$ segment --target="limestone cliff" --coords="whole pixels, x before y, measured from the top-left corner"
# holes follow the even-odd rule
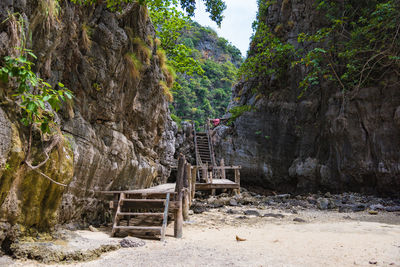
[[[247,106],[252,107],[252,111],[247,111],[237,118],[232,127],[219,127],[217,134],[219,138],[217,147],[218,157],[225,157],[225,164],[243,165],[242,182],[276,190],[302,192],[311,190],[334,191],[358,191],[369,193],[399,195],[400,181],[400,130],[399,126],[400,94],[399,85],[388,85],[383,82],[346,93],[342,93],[342,88],[333,82],[325,82],[313,87],[300,97],[302,90],[298,84],[306,75],[304,67],[285,65],[282,59],[279,66],[282,71],[280,80],[277,73],[270,75],[266,74],[247,80],[243,80],[235,86],[230,107]],[[283,44],[289,44],[302,53],[306,53],[314,47],[310,42],[300,43],[297,38],[300,33],[315,32],[326,24],[325,14],[317,8],[314,1],[280,0],[276,1],[260,1],[264,6],[262,21]],[[249,55],[256,53],[258,43],[253,41],[251,45]],[[389,69],[384,79],[398,80],[398,75],[391,75]]]
[[[147,187],[156,182],[165,181],[169,172],[168,166],[174,154],[174,132],[176,128],[169,115],[168,103],[159,82],[164,79],[156,52],[155,32],[145,7],[135,4],[129,4],[120,12],[111,12],[101,4],[88,7],[81,7],[65,1],[39,0],[35,1],[15,0],[0,1],[0,21],[4,21],[10,14],[18,12],[24,17],[27,36],[32,35],[28,45],[38,57],[34,71],[51,84],[61,81],[74,93],[73,105],[63,105],[56,119],[60,122],[63,140],[61,145],[51,153],[49,161],[40,170],[57,181],[67,184],[66,188],[55,184],[23,165],[28,139],[28,130],[19,122],[20,118],[14,106],[5,100],[0,106],[0,220],[5,223],[3,231],[16,223],[44,230],[56,224],[73,221],[102,222],[107,218],[107,206],[102,202],[103,196],[97,191]],[[10,54],[14,46],[18,44],[18,38],[11,22],[0,24],[0,58]],[[41,142],[34,138],[32,153],[36,163],[43,159]],[[131,57],[141,60],[140,64],[133,64]],[[50,11],[51,3],[55,9]],[[0,234],[0,242],[4,235]]]

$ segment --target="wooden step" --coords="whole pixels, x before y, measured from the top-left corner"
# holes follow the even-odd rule
[[[166,197],[167,193],[126,193],[126,195],[125,199],[162,199]],[[171,192],[170,195],[173,196],[177,193],[175,192]]]
[[[179,201],[175,201],[171,200],[169,206],[169,210],[172,211],[177,210],[179,206]],[[110,201],[113,203],[110,203],[110,207],[112,207],[116,209],[118,208],[118,202],[116,201]],[[126,203],[127,205],[122,204],[122,208],[131,208],[129,207],[134,205],[131,202],[130,204]],[[143,209],[142,205],[141,207],[132,207],[138,209]],[[145,200],[147,199],[142,199]]]
[[[155,231],[160,231],[161,233],[162,227],[156,226],[116,226],[113,228],[117,229],[130,230],[138,230]]]
[[[164,208],[165,202],[165,200],[161,199],[122,199],[122,208],[144,209],[157,209]]]
[[[162,216],[165,214],[163,213],[157,213],[145,212],[141,213],[137,212],[121,212],[117,213],[117,216]]]

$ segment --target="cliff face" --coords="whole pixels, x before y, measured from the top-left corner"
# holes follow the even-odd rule
[[[399,195],[400,181],[400,145],[399,134],[400,90],[399,86],[387,86],[380,84],[343,94],[340,87],[328,82],[322,83],[308,91],[299,99],[302,90],[298,85],[305,75],[304,67],[285,68],[284,79],[277,80],[276,75],[267,75],[241,82],[235,86],[230,107],[249,105],[253,107],[252,111],[244,112],[234,123],[232,127],[220,127],[217,131],[218,140],[217,152],[219,157],[225,158],[225,164],[243,165],[242,182],[276,190],[301,192],[318,190],[329,191],[358,191],[369,193]],[[298,43],[297,36],[303,32],[315,32],[326,23],[324,16],[315,6],[313,1],[278,0],[274,2],[270,1],[267,14],[262,21],[279,37],[282,42],[293,45],[296,50],[310,51],[313,47],[308,43]],[[260,89],[268,92],[268,88],[276,88],[267,95],[259,94]],[[257,44],[253,43],[250,50],[250,55],[254,54]]]
[[[25,30],[29,29],[32,34],[31,48],[38,57],[34,71],[51,84],[60,81],[73,92],[75,97],[72,105],[64,105],[56,118],[60,123],[64,141],[50,155],[50,160],[39,170],[59,182],[67,184],[66,188],[56,185],[23,165],[28,139],[28,131],[19,122],[20,118],[13,103],[2,102],[0,109],[0,208],[0,220],[11,224],[18,223],[30,227],[45,229],[57,223],[73,221],[105,221],[107,208],[102,201],[103,196],[96,191],[141,188],[165,180],[169,173],[168,166],[174,154],[174,133],[176,126],[170,119],[167,101],[159,84],[163,77],[160,67],[160,61],[156,54],[155,32],[145,7],[135,4],[129,5],[120,13],[108,11],[102,4],[89,7],[79,7],[67,1],[60,1],[60,7],[54,6],[58,13],[48,8],[57,2],[50,0],[26,1],[20,0],[0,2],[0,20],[4,21],[10,13],[19,12],[26,20]],[[10,21],[0,25],[0,58],[9,55],[18,42],[15,26]],[[42,143],[34,138],[32,153],[35,164],[43,160]],[[136,65],[132,63],[131,57],[139,59],[141,63]],[[138,37],[143,41],[134,43]]]

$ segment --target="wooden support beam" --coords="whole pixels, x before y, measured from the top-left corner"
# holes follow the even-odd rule
[[[189,201],[190,203],[189,194],[190,190],[189,188],[191,179],[190,174],[191,176],[191,165],[188,163],[185,164],[184,179],[184,183],[183,181],[184,189],[182,206],[183,218],[186,222],[189,218]]]
[[[183,224],[182,205],[182,191],[179,195],[178,193],[178,200],[177,198],[178,204],[178,209],[174,211],[174,237],[177,238],[182,238],[183,236]]]
[[[194,186],[192,176],[193,175],[192,168],[191,164],[188,164],[187,170],[188,174],[189,187],[188,187],[189,203],[189,208],[190,208],[192,201],[193,197],[192,199],[192,189]]]
[[[207,168],[208,169],[207,165],[203,165],[201,166],[202,170],[202,178],[206,180],[204,181],[207,183],[209,183],[208,180],[208,172]]]
[[[196,186],[196,190],[201,191],[203,191],[215,189],[234,189],[238,190],[240,186],[234,183],[230,184],[217,184],[201,183],[197,183]]]
[[[221,179],[226,179],[226,172],[224,168],[222,167],[225,167],[224,161],[223,157],[220,162],[221,170],[220,168],[221,175]]]
[[[240,171],[239,169],[235,169],[235,183],[239,185],[239,189],[236,189],[236,194],[240,194]]]
[[[191,200],[193,200],[195,195],[196,182],[197,168],[192,166],[192,170],[190,171],[192,171],[191,176],[192,180],[191,185],[192,183],[191,192]]]
[[[182,238],[183,234],[183,220],[182,209],[183,191],[185,167],[186,160],[184,155],[180,154],[178,160],[178,170],[175,191],[177,193],[175,201],[179,202],[178,203],[178,209],[174,211],[174,236],[177,238]]]

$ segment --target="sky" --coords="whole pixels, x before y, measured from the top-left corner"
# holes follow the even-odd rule
[[[242,51],[242,56],[245,57],[249,46],[250,37],[252,34],[252,24],[256,17],[257,9],[257,0],[225,0],[227,7],[223,12],[224,18],[220,28],[209,18],[209,14],[205,12],[205,7],[202,1],[197,1],[194,20],[204,26],[209,26],[217,32],[220,37],[223,37],[229,41]]]

